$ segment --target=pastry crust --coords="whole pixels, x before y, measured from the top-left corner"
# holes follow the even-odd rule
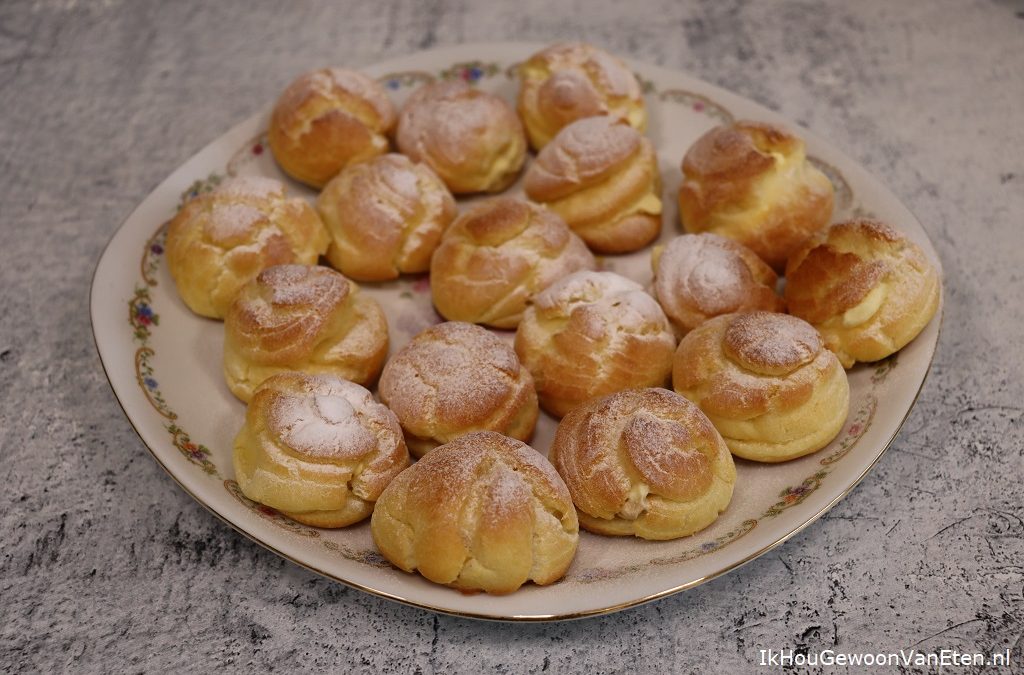
[[[539,412],[532,377],[511,348],[488,330],[468,323],[448,322],[430,327],[417,335],[386,364],[379,383],[379,398],[395,412],[406,434],[407,445],[415,456],[421,457],[435,448],[471,431],[490,430],[524,441],[531,437]]]
[[[403,155],[387,154],[348,167],[326,185],[317,200],[317,209],[332,238],[327,257],[332,266],[353,279],[361,281],[380,281],[398,278],[400,274],[422,273],[429,269],[431,256],[439,243],[442,234],[458,213],[452,194],[433,171],[423,164],[415,164]]]
[[[284,184],[274,179],[259,177],[240,177],[227,180],[210,192],[200,194],[186,202],[169,225],[165,246],[169,270],[184,302],[195,313],[215,319],[223,318],[239,289],[268,266],[291,263],[314,264],[327,247],[328,235],[315,210],[302,198],[287,198]]]
[[[821,334],[827,347],[835,353],[846,369],[855,363],[876,361],[894,353],[914,339],[932,319],[939,305],[941,286],[938,273],[921,248],[886,224],[875,220],[860,219],[834,225],[808,240],[791,258],[787,270],[786,298],[791,312],[812,324]]]
[[[627,388],[663,386],[671,371],[675,340],[670,324],[658,304],[639,284],[614,273],[582,271],[563,278],[535,296],[518,328],[515,339],[516,353],[533,376],[542,408],[554,416],[562,417],[573,408],[592,399]]]
[[[675,390],[698,405],[718,430],[734,455],[755,461],[779,462],[810,454],[827,445],[839,432],[847,417],[849,405],[849,387],[845,371],[833,353],[825,348],[817,331],[799,318],[780,313],[752,312],[719,316],[700,325],[683,338],[676,353],[673,368],[673,385]]]
[[[688,536],[710,525],[730,503],[736,476],[734,461],[723,439],[705,415],[689,400],[663,388],[625,390],[577,407],[561,420],[549,456],[570,491],[583,529],[605,535],[634,535],[645,539],[664,540]]]
[[[388,330],[385,316],[377,301],[359,292],[358,287],[339,273],[323,266],[282,265],[266,269],[240,291],[225,318],[224,373],[229,389],[242,401],[248,402],[259,385],[270,376],[285,371],[332,374],[362,385],[372,384],[379,375],[388,351]]]
[[[601,115],[624,121],[642,133],[646,128],[647,114],[641,88],[636,77],[625,63],[605,51],[586,43],[577,42],[552,45],[534,55],[519,67],[520,87],[517,99],[517,110],[526,128],[532,148],[539,151],[564,127],[579,119]]]
[[[736,240],[750,248],[778,272],[784,269],[788,256],[799,247],[806,238],[829,224],[833,208],[834,189],[828,178],[807,161],[803,141],[780,127],[758,122],[739,121],[731,125],[716,127],[705,134],[687,151],[682,164],[684,179],[679,192],[679,208],[683,228],[688,232],[713,232]]]
[[[567,224],[594,250],[607,253],[619,253],[637,250],[654,240],[661,231],[660,173],[652,143],[620,120],[604,116],[578,120],[565,127],[541,152],[527,171],[524,183],[525,192],[531,200],[545,204],[564,218]]]
[[[580,238],[573,234],[558,215],[545,208],[514,197],[497,197],[478,204],[460,216],[447,231],[432,259],[430,279],[434,305],[442,316],[450,320],[483,324],[498,328],[515,328],[521,319],[529,298],[555,281],[575,271],[596,268],[595,259]]]
[[[442,81],[423,86],[412,94],[400,113],[396,135],[399,150],[416,162],[422,162],[435,171],[453,193],[500,192],[514,182],[525,160],[526,142],[521,123],[510,106],[500,97],[476,89],[461,81]]]
[[[652,266],[654,273],[654,294],[679,333],[683,335],[710,318],[728,313],[759,310],[778,312],[784,311],[784,302],[775,292],[778,275],[749,249],[735,241],[710,233],[677,236],[664,247],[656,247],[652,253]]]
[[[276,161],[289,176],[316,188],[321,188],[346,166],[388,152],[388,135],[395,123],[396,112],[385,90],[373,79],[359,72],[334,68],[325,68],[302,75],[290,84],[278,100],[272,112],[268,130],[268,142]]]
[[[248,498],[276,509],[298,522],[318,527],[344,527],[370,516],[375,502],[389,483],[408,465],[410,460],[397,419],[386,407],[374,401],[370,392],[358,385],[334,376],[288,372],[272,376],[257,389],[246,411],[245,423],[234,441],[233,464],[238,485]]]
[[[509,594],[528,581],[544,586],[561,578],[573,560],[578,543],[578,520],[567,489],[555,470],[537,451],[519,441],[491,432],[469,433],[433,451],[397,477],[380,497],[371,519],[371,531],[376,545],[387,560],[406,572],[417,571],[430,581],[466,591],[483,591],[493,594]]]

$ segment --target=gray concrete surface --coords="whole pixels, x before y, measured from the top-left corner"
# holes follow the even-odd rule
[[[7,0],[0,5],[0,484],[0,667],[3,671],[328,670],[340,672],[758,672],[759,648],[886,652],[901,648],[1012,651],[1016,666],[996,672],[1024,672],[1024,410],[1021,268],[1024,252],[1024,3],[1007,1],[861,2],[620,1],[483,3],[406,0],[337,3],[224,0],[217,2]],[[254,545],[215,519],[174,484],[144,450],[111,394],[92,344],[86,300],[93,267],[110,234],[153,186],[208,141],[274,97],[297,72],[326,63],[357,65],[437,45],[494,40],[551,41],[569,36],[591,40],[621,54],[687,71],[765,104],[827,136],[884,181],[922,220],[946,266],[946,322],[932,373],[904,430],[867,479],[830,514],[776,551],[693,591],[607,617],[553,625],[496,625],[452,618],[393,604],[324,580]]]

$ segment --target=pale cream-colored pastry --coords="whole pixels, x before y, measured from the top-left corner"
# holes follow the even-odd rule
[[[713,232],[736,240],[750,248],[778,272],[784,269],[788,256],[798,248],[807,237],[828,225],[833,209],[834,189],[828,178],[806,159],[804,141],[784,129],[766,123],[739,121],[733,124],[714,128],[697,140],[686,153],[682,165],[684,179],[679,192],[679,208],[683,227],[688,232]]]
[[[635,282],[612,272],[581,271],[563,278],[535,296],[518,327],[515,339],[516,353],[533,376],[541,406],[553,416],[561,417],[580,404],[623,389],[662,386],[668,382],[676,342],[668,320],[656,301]]]
[[[399,116],[396,134],[396,142],[400,151],[414,161],[424,163],[436,172],[453,193],[500,192],[514,182],[525,160],[526,142],[521,123],[510,106],[498,96],[476,89],[461,81],[443,81],[426,85],[415,91],[404,106]]]
[[[677,236],[664,247],[657,246],[652,253],[652,266],[654,273],[654,294],[679,333],[684,334],[710,318],[727,313],[758,310],[782,312],[785,304],[775,291],[777,280],[775,272],[749,249],[736,241],[710,233]]]
[[[326,68],[301,75],[282,93],[272,112],[268,130],[268,141],[274,157],[286,174],[316,188],[321,188],[346,166],[387,152],[389,133],[396,121],[395,109],[383,87],[370,77],[355,71],[333,68]]]
[[[839,432],[847,417],[849,405],[849,387],[845,371],[833,353],[825,348],[817,331],[801,319],[785,314],[765,312],[750,312],[724,315],[708,320],[687,334],[680,343],[674,359],[673,384],[675,390],[698,405],[719,431],[733,454],[746,459],[764,462],[780,462],[813,453],[828,444]]]
[[[607,535],[630,535],[653,540],[666,540],[690,535],[710,525],[730,503],[736,476],[733,458],[721,436],[697,406],[676,393],[659,388],[625,390],[582,405],[569,412],[560,423],[548,457],[568,487],[584,530]]]
[[[536,393],[530,373],[522,366],[514,351],[499,338],[484,328],[463,322],[447,322],[430,327],[418,334],[386,364],[379,383],[379,398],[395,412],[405,432],[407,444],[414,456],[421,457],[437,447],[471,431],[495,431],[520,440],[528,440],[532,435],[539,413]]]
[[[370,392],[358,385],[335,376],[286,372],[271,377],[257,389],[247,409],[244,424],[234,440],[233,462],[236,482],[248,498],[276,509],[295,520],[311,526],[333,528],[350,525],[370,515],[376,501],[387,485],[407,467],[410,460],[397,419],[386,407],[374,401]]]
[[[282,265],[266,269],[240,291],[225,318],[223,371],[229,388],[242,402],[248,402],[259,385],[272,375],[287,371],[332,374],[362,385],[372,384],[382,369],[388,350],[388,331],[385,316],[377,301],[361,293],[356,285],[338,272],[322,266]]]
[[[200,194],[186,202],[169,225],[165,245],[169,270],[184,302],[195,314],[218,319],[223,318],[239,289],[268,266],[291,263],[314,264],[327,248],[329,237],[316,211],[304,199],[287,197],[284,184],[277,180],[261,177],[240,177],[227,180],[210,192]]]
[[[637,250],[654,240],[660,234],[662,219],[661,184],[656,155],[651,142],[630,126],[611,117],[604,116],[582,119],[567,126],[542,150],[527,171],[524,182],[525,193],[532,200],[544,204],[563,217],[568,225],[595,251],[606,253],[621,253]]]
[[[416,571],[431,581],[465,591],[483,591],[493,594],[509,594],[528,581],[545,586],[563,577],[575,554],[579,540],[577,515],[565,485],[548,461],[539,452],[521,442],[493,432],[478,432],[465,435],[435,450],[398,476],[380,496],[371,520],[371,534],[383,556],[406,573]]]
[[[497,197],[482,202],[461,215],[446,232],[432,260],[430,278],[434,304],[441,315],[450,320],[484,324],[498,328],[515,328],[521,319],[529,298],[558,279],[576,271],[596,268],[595,259],[580,238],[572,233],[560,217],[548,209],[515,197]]]
[[[517,100],[517,108],[533,148],[539,151],[564,127],[578,119],[601,115],[624,121],[642,133],[646,128],[647,114],[640,84],[631,69],[618,58],[590,44],[578,42],[555,44],[535,54],[519,67],[520,87]]]
[[[394,279],[403,274],[426,272],[442,234],[458,213],[455,201],[445,185],[428,166],[414,163],[402,154],[388,154],[347,167],[326,185],[317,200],[317,209],[332,238],[326,255],[331,265],[353,279],[361,281],[380,281]]]
[[[834,352],[845,367],[849,368],[856,362],[876,361],[894,353],[914,339],[932,319],[939,305],[941,290],[938,272],[919,246],[886,224],[875,220],[860,219],[834,225],[808,240],[791,258],[787,267],[785,296],[791,312],[812,324],[821,334],[827,347]]]

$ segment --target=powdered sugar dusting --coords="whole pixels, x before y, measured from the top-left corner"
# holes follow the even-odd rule
[[[800,319],[786,314],[763,312],[753,312],[734,315],[723,337],[723,346],[727,355],[748,369],[759,373],[781,375],[812,361],[822,348],[821,336],[811,325]]]

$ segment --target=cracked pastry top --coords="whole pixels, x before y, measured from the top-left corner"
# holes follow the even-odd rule
[[[483,591],[493,594],[508,594],[530,581],[540,585],[552,584],[564,575],[575,554],[579,540],[577,515],[566,486],[548,461],[534,449],[521,442],[493,432],[478,432],[465,435],[436,449],[398,476],[381,495],[370,522],[374,542],[385,558],[406,572],[417,571],[430,581],[466,591]]]
[[[706,321],[686,335],[680,343],[673,363],[673,386],[676,392],[697,404],[718,430],[733,454],[746,459],[765,462],[780,462],[812,453],[827,445],[841,430],[849,410],[849,387],[845,371],[834,354],[825,348],[817,331],[805,321],[791,315],[758,311],[724,315]]]
[[[432,261],[430,278],[433,301],[439,313],[447,319],[482,324],[498,328],[515,328],[521,319],[529,298],[555,281],[573,272],[596,267],[595,259],[580,238],[571,232],[562,219],[550,210],[519,198],[502,196],[481,202],[462,214],[445,233]]]
[[[860,219],[834,225],[808,240],[791,258],[787,267],[785,296],[791,313],[807,321],[820,332],[827,347],[835,353],[846,369],[855,363],[876,361],[894,353],[914,339],[931,320],[938,308],[941,291],[938,272],[919,246],[886,224],[876,220]]]
[[[662,220],[661,183],[656,154],[650,140],[620,120],[609,117],[593,117],[579,120],[567,126],[542,150],[526,172],[523,189],[531,200],[546,205],[561,216],[571,228],[595,251],[606,253],[622,253],[637,250],[654,240],[661,231]]]
[[[223,182],[211,192],[199,194],[186,202],[169,224],[165,245],[168,266],[182,300],[196,314],[217,319],[223,318],[239,289],[268,266],[291,263],[314,264],[327,247],[329,238],[315,210],[304,199],[287,197],[284,184],[274,179],[261,177],[238,177]]]
[[[223,371],[229,388],[241,401],[248,402],[257,386],[273,374],[286,371],[333,374],[362,385],[372,384],[381,371],[388,351],[389,339],[385,316],[377,301],[361,293],[358,286],[336,271],[323,266],[281,265],[266,269],[240,290],[225,319]]]
[[[628,66],[618,58],[590,44],[577,42],[552,45],[535,54],[518,67],[520,86],[517,98],[517,109],[526,129],[532,147],[539,152],[564,127],[579,119],[596,116],[604,116],[623,121],[640,132],[646,129],[647,114],[640,84]]]
[[[422,273],[429,269],[431,257],[445,230],[458,213],[452,194],[433,171],[423,164],[414,163],[402,155],[391,153],[347,167],[326,185],[317,200],[317,209],[331,237],[326,256],[331,265],[356,281],[381,281],[399,278],[400,274]]]
[[[430,327],[418,334],[385,365],[378,388],[380,398],[397,416],[405,432],[407,444],[414,455],[420,457],[463,434],[473,431],[495,431],[520,440],[528,440],[532,435],[539,412],[533,379],[511,348],[495,335],[482,327],[462,322],[447,322]]]
[[[585,404],[569,412],[559,424],[549,457],[570,490],[582,528],[596,533],[610,535],[632,535],[646,539],[667,540],[690,535],[710,525],[730,503],[736,476],[732,455],[718,432],[697,406],[676,393],[658,388],[625,390]]]
[[[733,240],[710,233],[677,236],[664,246],[656,246],[652,252],[653,284],[654,294],[679,333],[685,334],[701,323],[715,316],[742,311],[762,310],[779,312],[784,310],[784,301],[774,292],[778,278],[774,271],[748,248]]]
[[[335,376],[288,372],[273,376],[258,387],[247,408],[244,425],[235,438],[233,453],[235,476],[241,490],[248,498],[276,509],[298,522],[317,527],[345,527],[369,516],[376,501],[388,484],[408,466],[410,460],[397,419],[363,387]]]
[[[300,76],[283,92],[273,108],[268,130],[268,143],[275,159],[285,173],[297,180],[319,189],[346,166],[388,152],[388,135],[395,124],[396,112],[384,88],[373,79],[356,71],[334,68],[324,68]]]
[[[400,152],[414,161],[426,164],[439,176],[453,193],[501,192],[514,182],[525,160],[526,142],[521,123],[512,109],[502,98],[472,87],[461,81],[442,81],[425,85],[414,91],[400,112],[395,139]]]
[[[678,196],[681,221],[686,232],[713,232],[736,240],[748,247],[778,272],[783,272],[788,257],[807,237],[828,225],[833,209],[834,189],[828,178],[806,159],[804,141],[784,129],[764,122],[738,121],[730,125],[716,127],[699,138],[687,152],[682,163],[683,180]]]
[[[669,322],[658,303],[635,282],[615,273],[582,271],[563,278],[535,296],[518,327],[515,339],[515,349],[535,380],[540,403],[552,416],[561,417],[574,407],[587,401],[625,388],[661,386],[667,382],[671,370],[675,339]]]

